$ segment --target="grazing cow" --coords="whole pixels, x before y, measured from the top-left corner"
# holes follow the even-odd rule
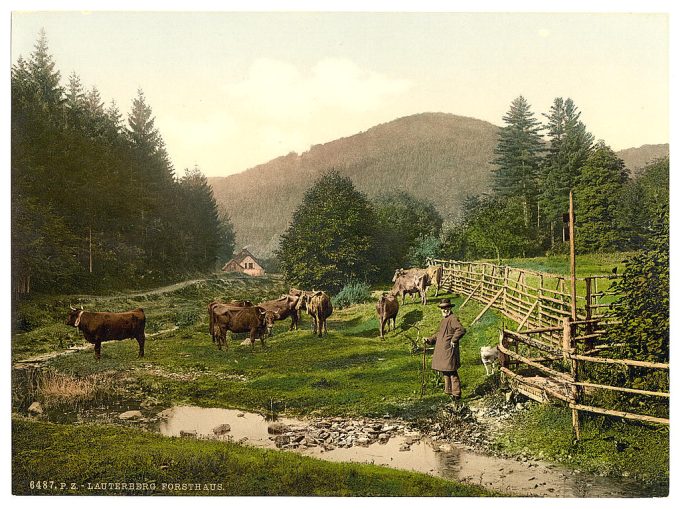
[[[137,340],[139,347],[139,357],[144,357],[145,331],[145,315],[143,309],[139,308],[131,311],[119,313],[99,312],[89,312],[71,307],[65,324],[78,328],[82,331],[86,340],[95,345],[95,358],[100,361],[101,353],[101,343],[105,341],[133,338]]]
[[[397,269],[393,278],[393,287],[390,293],[401,296],[402,306],[404,303],[404,296],[407,294],[413,295],[418,293],[424,306],[427,302],[426,290],[429,285],[429,278],[426,269]]]
[[[258,306],[252,306],[242,307],[223,304],[215,304],[212,309],[212,328],[211,332],[217,340],[218,349],[221,350],[224,345],[228,346],[226,339],[228,330],[234,333],[250,332],[251,349],[253,349],[256,340],[259,336],[261,340],[263,349],[265,347],[264,334],[266,329],[265,316],[266,310]]]
[[[385,324],[387,324],[388,331],[389,329],[390,320],[392,320],[392,330],[396,329],[396,319],[399,309],[398,299],[391,293],[383,293],[376,304],[376,310],[378,315],[380,326],[380,338],[384,340]]]
[[[314,291],[310,292],[303,292],[298,301],[296,310],[305,309],[312,319],[313,333],[322,338],[324,330],[327,335],[327,318],[332,314],[333,308],[330,298],[324,291]]]
[[[219,304],[220,305],[224,305],[226,304],[218,300],[214,300],[208,304],[209,326],[209,332],[211,335],[213,343],[217,342],[216,341],[216,336],[214,324],[214,307]],[[230,300],[226,305],[234,306],[239,307],[249,307],[253,306],[253,302],[246,300]]]
[[[275,321],[283,320],[291,316],[291,323],[289,329],[290,331],[298,329],[299,313],[296,307],[299,300],[299,296],[283,295],[278,299],[263,302],[257,305],[266,310],[265,318],[267,326],[267,335],[271,337],[273,327]]]
[[[431,265],[427,267],[427,272],[429,280],[429,284],[435,286],[435,297],[437,297],[440,289],[442,285],[443,275],[443,267],[440,265]]]

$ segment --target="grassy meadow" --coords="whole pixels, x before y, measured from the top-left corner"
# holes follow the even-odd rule
[[[263,413],[274,411],[298,416],[399,417],[410,420],[431,419],[447,401],[438,376],[429,369],[431,350],[422,371],[422,350],[414,347],[420,338],[434,334],[442,317],[436,303],[446,296],[456,304],[454,310],[468,330],[461,343],[463,398],[469,401],[498,387],[496,379],[487,377],[479,356],[480,346],[497,344],[500,328],[517,326],[491,309],[474,326],[468,326],[484,307],[471,299],[461,310],[462,296],[442,294],[424,306],[408,297],[399,312],[396,328],[380,340],[374,301],[335,310],[328,323],[329,334],[321,339],[312,334],[310,318],[304,313],[299,331],[287,331],[290,321],[278,322],[264,349],[258,340],[254,349],[241,345],[245,333],[229,340],[229,350],[219,351],[208,334],[207,303],[216,298],[260,301],[277,297],[288,289],[281,277],[250,278],[217,276],[150,291],[101,296],[33,297],[18,303],[11,351],[14,363],[40,353],[55,352],[85,342],[78,331],[64,324],[69,304],[82,305],[89,310],[119,311],[142,306],[147,314],[146,356],[139,360],[135,340],[103,343],[101,361],[95,362],[92,348],[48,359],[44,365],[52,375],[51,384],[28,394],[16,385],[13,389],[13,412],[24,413],[32,401],[40,401],[47,411],[73,412],[80,404],[124,401],[131,408],[182,405],[233,408]],[[570,412],[558,406],[534,405],[514,417],[490,446],[505,453],[527,455],[560,462],[585,471],[626,475],[657,484],[668,479],[668,428],[632,424],[621,420],[585,419],[583,440],[577,445],[571,441]],[[109,425],[96,429],[107,440],[124,435],[129,444],[144,444],[145,452],[90,439],[86,448],[73,453],[72,437],[92,424],[50,424],[15,416],[13,466],[20,478],[79,469],[83,463],[100,477],[113,479],[125,468],[155,479],[171,478],[156,471],[166,458],[175,457],[185,474],[210,471],[222,475],[219,445],[167,438]],[[231,444],[227,453],[239,457],[245,470],[265,463],[267,471],[282,473],[280,484],[267,477],[273,494],[299,494],[296,480],[306,487],[304,494],[472,494],[450,484],[416,476],[410,481],[398,481],[416,474],[385,474],[385,470],[348,465],[318,466],[315,461],[275,451],[266,452]],[[265,494],[259,482],[240,479],[230,494]],[[48,462],[42,448],[29,443],[31,435],[52,444]],[[531,260],[528,269],[549,270],[549,263]],[[113,459],[108,467],[95,458],[106,451]],[[294,462],[300,478],[282,472]],[[315,482],[327,483],[325,476],[339,479],[321,490]],[[70,386],[71,396],[60,395],[61,386]],[[60,460],[76,453],[77,463]],[[604,270],[621,261],[601,262]],[[596,258],[592,256],[593,273],[598,273]]]

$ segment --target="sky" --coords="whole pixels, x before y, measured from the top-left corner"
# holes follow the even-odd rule
[[[75,71],[87,88],[96,86],[107,103],[114,99],[125,116],[140,88],[145,94],[178,176],[196,164],[206,176],[227,176],[293,151],[302,153],[314,145],[366,130],[375,125],[411,114],[437,111],[478,118],[500,126],[512,100],[523,94],[540,120],[556,97],[571,97],[582,112],[582,119],[592,134],[616,150],[643,145],[669,142],[669,14],[621,13],[381,12],[244,12],[16,11],[12,13],[11,60],[29,57],[41,28],[46,30],[49,46],[65,85],[68,76]]]

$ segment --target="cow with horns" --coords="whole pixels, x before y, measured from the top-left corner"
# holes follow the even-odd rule
[[[86,340],[94,345],[95,357],[98,361],[101,356],[101,343],[105,341],[120,340],[131,338],[136,339],[139,345],[139,357],[144,357],[145,331],[144,333],[146,319],[143,309],[139,308],[126,312],[115,313],[109,312],[93,312],[85,311],[82,307],[77,309],[70,305],[70,310],[65,324],[72,326],[82,331]]]

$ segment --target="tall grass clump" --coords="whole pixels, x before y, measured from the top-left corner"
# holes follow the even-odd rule
[[[354,281],[345,285],[331,300],[335,308],[343,308],[351,306],[351,305],[360,304],[371,300],[371,294],[369,285],[367,283]]]

